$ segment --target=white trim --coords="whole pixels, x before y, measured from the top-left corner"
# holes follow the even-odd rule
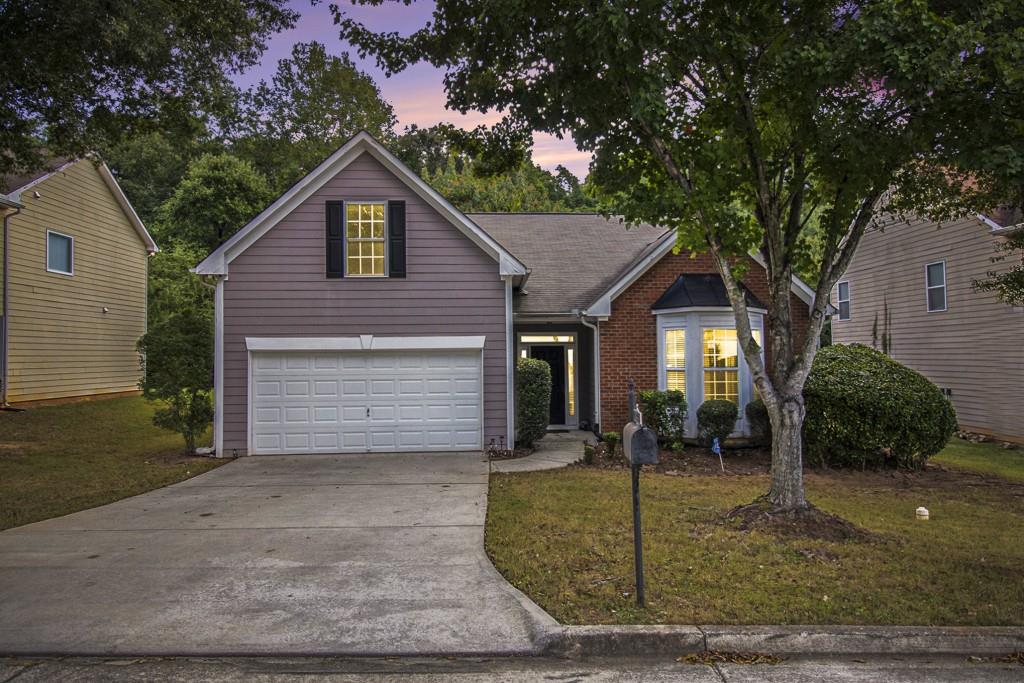
[[[125,194],[105,162],[100,161],[98,170],[102,178],[142,241],[148,253],[152,254],[161,251],[139,217]]]
[[[54,230],[46,229],[45,263],[46,271],[52,273],[67,276],[74,276],[74,246],[75,240],[74,236],[58,232]],[[55,235],[69,240],[70,244],[69,254],[70,260],[70,270],[67,271],[51,268],[49,263],[50,243],[50,235]]]
[[[836,310],[835,320],[839,322],[844,322],[852,319],[852,287],[849,280],[843,280],[836,283],[836,301],[835,312]],[[841,305],[845,301],[848,305],[848,314],[844,319],[841,314]],[[841,291],[841,285],[847,285],[847,299],[840,299]]]
[[[512,450],[515,446],[515,412],[514,371],[517,360],[513,318],[513,286],[511,277],[505,277],[505,301],[506,333],[505,337],[506,351],[506,424],[508,449]]]
[[[219,457],[223,457],[224,429],[224,278],[218,278],[215,285],[214,304],[215,308],[214,367],[214,435],[213,447],[215,454]]]
[[[925,278],[926,312],[931,313],[940,312],[944,312],[948,310],[948,291],[947,284],[948,280],[946,263],[945,258],[925,264],[924,269]],[[930,285],[928,279],[928,270],[931,266],[942,264],[942,285]],[[929,292],[934,289],[943,289],[943,308],[932,309],[929,298]]]
[[[389,170],[427,203],[499,263],[501,275],[528,275],[528,269],[488,234],[445,199],[365,131],[361,131],[352,138],[212,253],[194,269],[197,274],[227,274],[229,263],[304,201],[363,153],[368,153]]]
[[[23,185],[16,188],[12,188],[7,194],[8,198],[14,201],[21,202],[21,194],[25,191],[30,189],[44,182],[55,175],[64,171],[83,159],[73,159],[66,162],[49,172],[42,175]]]
[[[245,337],[246,348],[250,351],[369,351],[392,350],[439,350],[484,349],[485,336],[445,336],[399,337],[365,335],[340,337]]]
[[[588,316],[606,319],[611,315],[611,302],[627,289],[674,248],[676,243],[675,231],[669,231],[659,238],[660,242],[655,250],[640,260],[612,285],[582,313]],[[795,275],[792,276],[791,292],[810,307],[814,300],[814,290]],[[752,251],[748,254],[757,264],[767,271],[767,265],[760,253]]]

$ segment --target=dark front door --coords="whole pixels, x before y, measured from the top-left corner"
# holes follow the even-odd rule
[[[566,424],[566,358],[564,346],[533,345],[530,352],[532,358],[543,360],[550,365],[552,378],[552,389],[549,413],[549,424],[561,425]]]

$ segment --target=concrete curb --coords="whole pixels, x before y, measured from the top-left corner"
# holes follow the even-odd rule
[[[914,655],[1001,655],[1024,650],[1024,627],[924,627],[902,626],[727,626],[653,625],[649,626],[567,626],[551,637],[544,654],[567,657],[626,656],[656,656],[679,655],[709,651],[728,652],[752,652],[782,655],[866,655],[891,654]]]

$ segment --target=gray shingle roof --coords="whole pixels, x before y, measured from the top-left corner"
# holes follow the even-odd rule
[[[466,215],[532,270],[526,286],[527,295],[516,295],[515,310],[520,314],[567,313],[576,308],[585,308],[591,304],[634,263],[652,249],[666,231],[647,224],[629,227],[615,219],[608,220],[597,214],[519,213],[471,213]]]

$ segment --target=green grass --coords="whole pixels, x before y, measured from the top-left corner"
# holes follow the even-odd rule
[[[563,470],[492,477],[486,540],[487,551],[503,575],[563,623],[650,623],[1008,625],[1024,622],[1024,486],[963,473],[934,471],[910,475],[887,473],[810,473],[807,478],[808,496],[817,506],[874,533],[873,540],[832,542],[780,537],[718,524],[724,512],[765,492],[767,476],[671,476],[645,473],[641,479],[648,607],[640,610],[634,602],[630,489],[627,471],[572,468]],[[919,504],[930,508],[931,521],[918,522],[914,513]]]
[[[151,421],[153,407],[139,396],[35,408],[20,412],[0,412],[0,530],[104,504],[183,480],[216,467],[225,461],[186,456],[181,435],[156,428]]]
[[[993,475],[1017,482],[1024,482],[1024,447],[1013,450],[1004,449],[996,443],[986,443],[974,444],[954,437],[943,451],[933,457],[930,461],[940,465],[988,475]]]

